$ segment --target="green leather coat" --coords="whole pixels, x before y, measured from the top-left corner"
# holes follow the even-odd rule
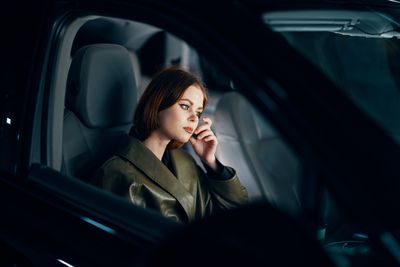
[[[217,210],[222,210],[236,207],[249,201],[246,189],[240,182],[233,168],[227,167],[232,176],[229,180],[218,180],[208,178],[204,172],[189,154],[180,149],[171,150],[171,160],[176,176],[140,141],[132,137],[126,137],[113,157],[106,161],[96,174],[93,181],[98,186],[125,198],[137,205],[155,210],[167,217],[183,222],[190,222],[210,214]]]

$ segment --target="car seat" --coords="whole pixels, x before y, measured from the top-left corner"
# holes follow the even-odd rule
[[[93,173],[107,158],[111,156],[120,136],[128,132],[132,124],[134,112],[137,102],[137,90],[133,66],[138,65],[131,62],[135,59],[125,47],[115,44],[94,44],[81,47],[73,57],[68,77],[64,119],[63,138],[63,161],[62,170],[66,175],[78,177],[83,180],[89,179]]]
[[[217,105],[215,113],[214,129],[219,141],[219,145],[217,149],[217,157],[225,164],[234,167],[237,172],[239,177],[248,190],[251,199],[266,198],[269,202],[277,207],[290,213],[295,214],[299,211],[300,205],[298,199],[298,177],[300,176],[301,166],[297,158],[287,146],[279,135],[260,113],[240,94],[236,92],[228,92],[221,97]]]

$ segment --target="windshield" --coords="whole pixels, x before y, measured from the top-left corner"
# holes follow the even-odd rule
[[[358,106],[381,126],[395,141],[400,142],[400,29],[397,17],[381,11],[369,9],[370,10],[308,10],[276,11],[263,14],[263,21],[274,30],[282,34],[290,44],[323,72]]]

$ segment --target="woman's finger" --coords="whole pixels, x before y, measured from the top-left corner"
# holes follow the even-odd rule
[[[208,124],[203,124],[201,125],[196,128],[196,129],[194,133],[198,135],[205,130],[209,130],[210,129],[210,125]]]
[[[202,124],[196,128],[195,133],[196,134],[198,134],[206,129],[211,129],[212,121],[211,119],[207,117],[203,117],[202,119],[204,122],[204,124]]]
[[[213,122],[212,121],[210,118],[206,117],[202,117],[202,120],[206,123],[204,124],[209,124],[207,125],[211,126]]]
[[[218,141],[215,135],[211,135],[209,136],[208,136],[203,139],[205,142],[214,141],[217,143],[218,143]]]
[[[209,129],[202,131],[199,135],[198,133],[197,139],[200,140],[201,140],[206,137],[211,135],[215,135],[214,134],[210,129]]]
[[[189,139],[190,142],[193,146],[196,142],[197,144],[197,139],[193,136],[192,135]]]

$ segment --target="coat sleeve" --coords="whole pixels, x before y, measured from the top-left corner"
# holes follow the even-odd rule
[[[205,195],[204,199],[205,203],[206,214],[209,215],[219,210],[225,210],[235,208],[248,202],[248,194],[246,188],[243,186],[238,177],[235,170],[231,167],[225,166],[225,167],[231,176],[229,179],[219,179],[216,177],[211,178],[207,176],[205,172],[199,168],[201,183],[203,187],[207,187],[202,189]]]

